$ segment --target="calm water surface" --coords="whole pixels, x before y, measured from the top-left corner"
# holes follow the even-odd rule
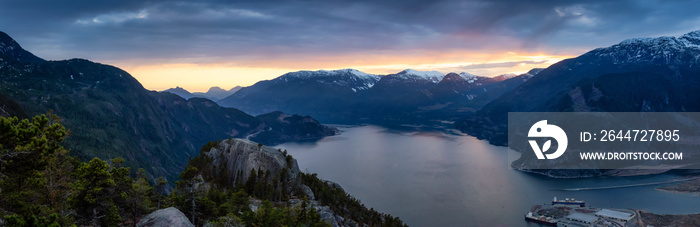
[[[555,196],[559,198],[572,197],[585,200],[587,204],[597,207],[634,208],[660,213],[673,214],[700,213],[700,196],[662,192],[654,189],[659,185],[603,190],[564,192],[555,189],[620,185],[668,180],[677,176],[663,175],[636,177],[609,177],[586,179],[555,179],[521,172],[508,168],[508,148],[494,146],[470,136],[459,136],[436,132],[399,132],[376,126],[356,127],[341,127],[343,134],[312,143],[288,143],[277,146],[286,150],[297,159],[302,171],[315,172],[322,178],[339,183],[347,192],[359,199],[367,206],[399,217],[411,226],[539,226],[524,221],[523,216],[533,205],[547,203]]]

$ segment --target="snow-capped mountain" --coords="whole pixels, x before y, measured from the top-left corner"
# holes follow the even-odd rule
[[[492,78],[497,81],[501,81],[512,78],[517,76],[519,76],[513,73],[509,73],[505,74],[502,74]]]
[[[528,79],[533,77],[545,69],[546,68],[534,68],[532,69],[526,73],[522,75],[526,75]]]
[[[242,88],[234,94],[219,101],[222,106],[235,106],[255,114],[260,114],[280,110],[291,113],[308,114],[316,113],[316,111],[328,111],[328,109],[337,109],[348,104],[358,97],[358,94],[364,93],[375,86],[380,79],[380,76],[369,74],[353,69],[343,69],[339,70],[327,70],[290,72],[271,80],[261,81],[251,86]]]
[[[392,74],[397,78],[398,78],[406,80],[424,80],[429,81],[433,83],[437,83],[442,80],[444,76],[442,73],[435,71],[420,71],[409,69],[407,69],[403,71],[396,74]]]
[[[448,73],[431,91],[437,92],[441,90],[445,92],[467,96],[471,98],[475,97],[477,94],[482,93],[488,90],[487,86],[498,81],[492,78],[479,76],[471,74],[464,72],[458,73]]]
[[[461,73],[449,73],[435,86],[429,89],[433,97],[441,102],[454,102],[457,100],[471,100],[490,89],[490,87],[493,83],[498,82],[491,78],[478,76],[463,72]]]
[[[302,71],[288,73],[271,80],[259,82],[252,86],[244,88],[219,102],[223,106],[235,107],[254,114],[280,110],[286,112],[312,116],[324,122],[341,123],[359,123],[363,119],[378,123],[388,120],[392,121],[414,119],[433,119],[437,116],[453,119],[465,111],[471,111],[487,101],[481,101],[475,106],[470,101],[481,94],[490,90],[490,87],[500,82],[488,77],[482,77],[467,73],[451,73],[446,76],[436,71],[425,72],[407,69],[397,73],[381,76],[364,73],[353,69],[336,70]],[[504,86],[510,88],[515,86]]]
[[[303,71],[293,72],[282,75],[282,76],[272,80],[274,83],[285,83],[303,80],[307,82],[314,82],[341,89],[349,89],[355,92],[366,90],[374,86],[380,79],[378,75],[369,74],[353,69],[343,69],[339,70],[333,70],[329,71],[325,70],[311,71]]]
[[[615,64],[640,63],[655,64],[677,64],[700,63],[700,29],[683,35],[679,37],[638,38],[628,39],[610,47],[594,49],[580,57],[595,57],[598,62],[609,62]]]
[[[409,93],[417,91],[430,89],[441,81],[445,77],[443,74],[436,71],[418,71],[410,69],[406,69],[398,73],[386,75],[381,77],[376,86],[371,92],[374,96],[389,97],[395,97],[397,98],[402,97]]]
[[[307,79],[317,77],[329,77],[336,76],[344,74],[348,74],[363,78],[375,79],[378,80],[380,76],[365,73],[355,69],[341,69],[339,70],[329,70],[307,71],[300,71],[288,73],[283,75],[282,77],[287,77],[284,79],[291,78],[300,78]]]
[[[700,111],[700,73],[700,31],[694,31],[678,37],[641,38],[625,40],[613,46],[595,49],[578,57],[561,61],[539,72],[517,87],[486,104],[482,109],[458,123],[460,129],[481,139],[487,139],[493,144],[506,145],[507,112],[549,112],[572,111],[578,112],[593,111],[616,112],[662,112],[666,111],[683,112],[695,112]]]
[[[469,83],[473,83],[477,81],[480,77],[481,76],[479,76],[465,72],[462,72],[457,75],[459,76],[465,80]]]

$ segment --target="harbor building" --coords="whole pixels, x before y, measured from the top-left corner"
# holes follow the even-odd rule
[[[571,213],[558,222],[557,226],[562,227],[590,227],[595,226],[595,223],[599,221],[599,217],[590,214],[580,213]]]
[[[635,213],[630,213],[619,211],[607,209],[601,209],[601,210],[595,213],[595,216],[606,219],[610,219],[624,223],[624,226],[628,226],[627,224],[635,217]]]

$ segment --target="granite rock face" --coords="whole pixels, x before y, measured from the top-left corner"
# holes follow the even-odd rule
[[[298,164],[296,160],[291,158],[288,164],[286,156],[280,151],[270,147],[265,146],[261,146],[257,143],[246,139],[232,138],[221,141],[217,146],[206,152],[206,155],[212,158],[212,164],[216,167],[213,169],[225,169],[231,178],[231,182],[245,182],[248,178],[252,169],[256,171],[261,170],[264,172],[269,171],[272,175],[276,174],[284,169],[288,169],[288,178],[290,182],[294,182],[297,176],[300,172]],[[236,175],[240,172],[240,176]]]
[[[335,214],[330,206],[322,206],[320,202],[316,200],[315,194],[308,185],[301,184],[299,177],[300,171],[297,161],[293,158],[274,148],[263,145],[246,139],[235,138],[232,138],[221,141],[210,149],[202,153],[211,159],[210,166],[216,178],[222,174],[230,178],[230,182],[236,185],[236,182],[245,183],[250,176],[251,170],[266,172],[269,171],[272,176],[275,176],[283,171],[286,171],[289,184],[287,190],[288,193],[294,194],[297,198],[290,199],[287,203],[290,207],[299,206],[303,203],[300,198],[306,197],[308,200],[306,209],[316,209],[323,220],[335,227],[344,226],[362,226],[354,221]],[[255,213],[262,204],[262,200],[256,199],[251,199],[250,207]],[[331,181],[323,181],[333,188],[343,188],[338,184]]]
[[[139,227],[158,227],[162,226],[173,227],[195,227],[189,220],[182,212],[177,209],[172,207],[162,209],[157,210],[143,218],[141,220],[137,225]]]

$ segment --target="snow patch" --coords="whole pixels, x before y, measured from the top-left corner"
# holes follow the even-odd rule
[[[593,55],[604,59],[614,64],[639,63],[646,62],[669,64],[686,64],[688,58],[694,59],[696,63],[700,62],[700,52],[700,31],[693,31],[678,37],[672,37],[666,36],[655,38],[636,38],[624,40],[618,44],[605,48],[599,48],[589,52],[584,55]]]
[[[509,79],[517,76],[516,74],[511,73],[507,74],[502,74],[493,78],[497,81],[501,81]]]
[[[368,74],[355,69],[342,69],[338,70],[329,70],[307,71],[300,71],[287,73],[273,80],[275,81],[284,82],[289,82],[299,80],[310,80],[317,83],[326,84],[333,86],[344,87],[345,89],[350,88],[355,92],[362,90],[366,90],[374,86],[380,78],[380,76],[372,74]]]
[[[406,79],[421,79],[428,80],[434,83],[438,83],[440,81],[445,77],[442,73],[435,71],[420,71],[409,69],[407,69],[397,74],[396,74],[399,78]]]
[[[464,72],[460,72],[462,73],[457,74],[464,79],[469,83],[473,83],[478,80],[478,76],[476,75]]]
[[[324,77],[337,76],[343,74],[348,74],[348,73],[363,79],[374,79],[379,80],[379,76],[372,74],[368,74],[355,69],[342,69],[338,70],[332,70],[304,71],[300,71],[288,73],[282,76],[283,77],[301,78]]]
[[[655,39],[653,38],[643,37],[645,38],[635,38],[627,39],[621,42],[620,44],[623,45],[642,44],[647,43]]]
[[[473,79],[474,79],[478,76],[476,75],[465,72],[462,72],[458,74],[458,75],[466,80]]]

